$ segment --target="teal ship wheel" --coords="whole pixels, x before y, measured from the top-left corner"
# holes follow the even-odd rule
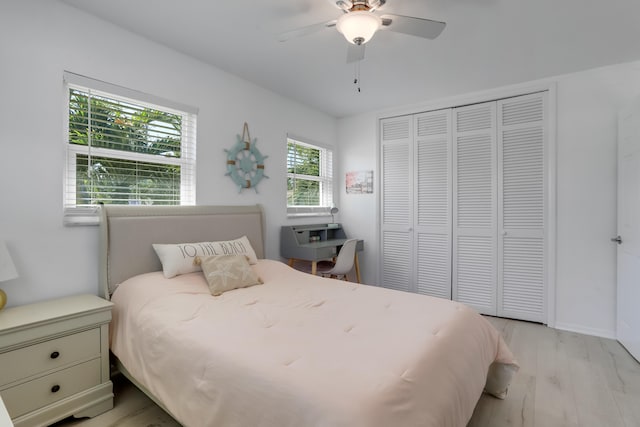
[[[227,153],[227,173],[224,175],[229,175],[234,182],[239,188],[239,192],[246,188],[252,188],[257,192],[257,186],[263,178],[269,178],[264,173],[264,160],[269,156],[263,156],[256,146],[256,139],[254,138],[251,142],[243,140],[241,136],[237,134],[237,142],[230,150],[225,150]]]

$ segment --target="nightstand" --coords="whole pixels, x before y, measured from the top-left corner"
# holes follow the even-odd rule
[[[93,295],[79,295],[10,308],[0,311],[0,395],[16,427],[44,426],[72,415],[78,417],[92,417],[113,408],[113,390],[109,369],[109,337],[108,332],[112,303]]]
[[[14,426],[10,418],[2,400],[0,396],[0,427],[12,427]]]

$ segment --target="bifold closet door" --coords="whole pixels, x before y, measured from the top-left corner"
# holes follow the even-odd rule
[[[453,278],[452,283],[453,299],[466,304],[484,314],[496,315],[497,311],[497,185],[496,102],[490,102],[453,109],[453,144],[454,148],[453,165]]]
[[[420,114],[414,116],[415,164],[415,243],[416,292],[451,300],[451,212],[452,198],[451,165],[452,161],[451,146],[451,108]]]
[[[498,214],[498,316],[541,322],[546,321],[545,308],[545,187],[545,164],[546,92],[498,101],[498,204],[500,208]]]
[[[413,151],[413,120],[411,115],[380,120],[382,185],[381,194],[381,248],[382,256],[380,266],[381,285],[389,288],[406,291],[414,291],[412,284],[414,280],[413,233],[413,220],[414,216],[413,205],[414,172]]]
[[[546,322],[546,273],[547,263],[545,222],[549,215],[546,209],[548,172],[545,151],[547,142],[547,96],[545,92],[460,107],[380,120],[381,150],[381,251],[380,274],[382,286],[461,301],[484,314],[541,322]]]

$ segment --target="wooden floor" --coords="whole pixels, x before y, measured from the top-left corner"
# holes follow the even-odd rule
[[[501,333],[516,356],[521,366],[505,400],[499,400],[486,395],[482,395],[468,427],[513,427],[524,426],[553,427],[571,426],[580,427],[640,427],[640,365],[616,341],[551,329],[541,325],[497,318],[488,318]],[[121,377],[115,379],[115,409],[92,419],[80,420],[68,419],[56,424],[56,427],[143,427],[180,426],[176,422],[126,380]]]
[[[640,365],[617,341],[551,329],[541,325],[497,318],[488,318],[500,332],[519,361],[521,368],[509,390],[507,398],[503,401],[483,395],[468,426],[476,427],[529,426],[546,427],[577,426],[582,427],[640,427]]]

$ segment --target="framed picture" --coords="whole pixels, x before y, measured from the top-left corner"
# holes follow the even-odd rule
[[[346,173],[346,194],[366,194],[373,193],[373,169],[368,171],[355,171]]]

